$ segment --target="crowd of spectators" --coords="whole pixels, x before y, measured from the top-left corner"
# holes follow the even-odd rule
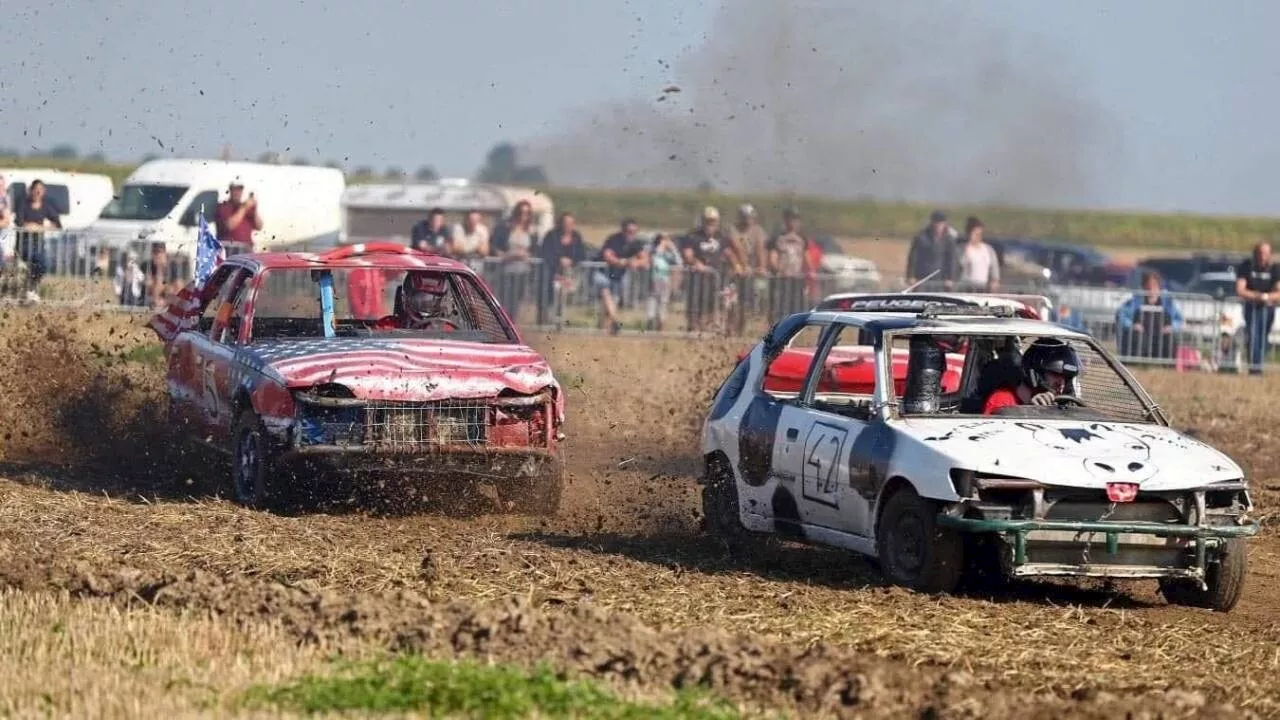
[[[682,288],[686,307],[685,329],[702,330],[717,326],[742,330],[752,312],[786,313],[811,305],[820,297],[818,275],[823,248],[805,232],[800,212],[794,207],[785,209],[780,228],[772,234],[765,230],[753,205],[740,205],[734,223],[723,227],[718,207],[706,206],[688,231],[678,235],[660,231],[645,236],[634,219],[623,218],[616,231],[605,238],[598,249],[589,249],[572,213],[562,212],[549,232],[538,238],[530,203],[520,201],[508,216],[488,229],[480,212],[467,213],[461,221],[450,225],[443,209],[434,209],[410,229],[410,242],[414,247],[458,259],[485,273],[503,305],[516,318],[530,293],[536,299],[538,324],[547,323],[562,307],[564,291],[587,291],[599,305],[599,327],[615,334],[621,330],[620,309],[634,300],[643,302],[646,329],[666,329],[672,294]]]

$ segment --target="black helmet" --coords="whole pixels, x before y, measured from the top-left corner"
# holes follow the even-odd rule
[[[1050,372],[1064,375],[1069,389],[1073,378],[1079,375],[1081,367],[1078,355],[1072,346],[1059,338],[1043,337],[1035,340],[1023,353],[1021,365],[1024,376],[1029,385],[1036,389],[1049,388],[1044,374]]]

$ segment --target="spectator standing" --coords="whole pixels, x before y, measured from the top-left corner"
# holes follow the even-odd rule
[[[1122,356],[1172,359],[1176,351],[1176,334],[1183,328],[1183,316],[1170,294],[1163,289],[1160,275],[1154,271],[1145,271],[1142,277],[1143,291],[1133,295],[1117,309],[1116,318],[1119,344]]]
[[[501,278],[498,289],[499,300],[507,311],[513,322],[517,322],[520,305],[525,293],[531,271],[531,261],[537,242],[536,232],[531,204],[526,200],[521,200],[515,205],[508,220],[497,227],[491,237],[490,250],[501,262]]]
[[[638,225],[632,218],[626,218],[622,222],[619,230],[606,238],[595,260],[605,264],[592,273],[592,280],[602,306],[601,326],[608,329],[611,334],[617,335],[622,327],[618,317],[618,301],[623,295],[623,282],[628,269],[642,267],[646,253],[643,246],[637,245]]]
[[[732,252],[728,240],[720,227],[720,214],[715,206],[706,206],[700,216],[698,225],[681,240],[679,247],[685,267],[689,272],[686,293],[687,329],[691,331],[704,329],[708,322],[714,322],[721,281],[726,265],[726,251]]]
[[[746,314],[760,311],[760,300],[767,290],[769,236],[759,222],[756,209],[750,204],[744,204],[739,207],[736,223],[730,228],[730,237],[740,263],[737,269],[738,302],[733,324],[740,334],[745,330]]]
[[[586,255],[584,238],[576,228],[576,218],[572,213],[563,212],[555,226],[543,238],[538,248],[538,256],[542,263],[542,276],[539,283],[538,324],[546,324],[547,312],[556,302],[556,288],[558,283],[564,283],[563,287],[568,288],[571,284],[576,267],[585,260]]]
[[[10,203],[6,177],[0,174],[0,269],[13,262],[15,250],[12,227],[14,223],[13,215],[10,209]]]
[[[924,229],[913,239],[909,249],[906,270],[906,282],[909,286],[933,274],[928,280],[921,284],[920,289],[925,289],[941,287],[949,291],[953,287],[957,268],[957,247],[945,214],[940,210],[936,210],[931,214],[929,226]]]
[[[150,257],[145,269],[146,281],[152,306],[159,308],[166,304],[166,293],[167,287],[174,274],[172,270],[165,245],[161,242],[156,242],[151,244]]]
[[[121,305],[128,306],[146,306],[146,276],[139,263],[137,253],[130,249],[125,256],[125,262],[118,266],[115,273],[113,284],[114,289]]]
[[[959,285],[961,289],[980,292],[995,292],[998,288],[1000,277],[999,259],[993,247],[984,240],[984,225],[980,219],[975,216],[971,216],[966,220],[965,233],[966,240],[959,250]]]
[[[463,222],[454,227],[451,240],[452,253],[453,257],[468,264],[478,271],[483,271],[483,259],[489,256],[489,228],[484,224],[480,211],[472,210],[465,215]]]
[[[769,267],[773,275],[770,284],[769,300],[770,320],[775,321],[785,315],[804,309],[805,283],[808,276],[817,271],[812,265],[812,257],[809,251],[809,241],[804,234],[799,213],[793,208],[788,208],[784,211],[783,230],[768,243]]]
[[[1236,294],[1241,300],[1248,347],[1249,372],[1252,376],[1262,374],[1269,335],[1274,321],[1276,300],[1280,295],[1280,268],[1272,257],[1272,247],[1267,241],[1255,245],[1252,256],[1237,268]]]
[[[646,329],[662,331],[665,326],[665,319],[672,290],[672,273],[681,266],[681,257],[675,242],[668,233],[657,232],[648,253],[651,270],[651,287],[646,306]]]
[[[263,229],[263,223],[259,213],[258,203],[254,194],[250,193],[247,199],[243,198],[244,185],[238,181],[233,181],[229,186],[228,199],[219,203],[215,212],[215,223],[217,238],[227,249],[228,254],[235,252],[253,252],[252,232]]]
[[[451,233],[446,223],[445,213],[442,208],[436,207],[430,210],[426,219],[420,221],[411,228],[410,234],[412,247],[427,252],[433,252],[446,255],[452,254],[451,243]]]
[[[62,213],[56,205],[47,198],[45,184],[39,179],[35,179],[29,187],[25,201],[17,210],[16,219],[18,227],[15,240],[16,254],[27,265],[26,284],[26,297],[28,301],[36,302],[40,300],[37,289],[46,271],[46,263],[44,255],[44,233],[47,229],[61,229],[60,217]]]

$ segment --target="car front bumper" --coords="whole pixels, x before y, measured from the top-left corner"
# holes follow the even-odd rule
[[[938,515],[937,525],[968,533],[994,533],[1008,540],[1012,548],[1011,575],[1016,576],[1060,576],[1138,578],[1186,578],[1203,581],[1211,552],[1226,540],[1254,536],[1260,531],[1258,523],[1250,521],[1235,525],[1194,525],[1133,521],[1100,521],[961,518],[944,512]]]

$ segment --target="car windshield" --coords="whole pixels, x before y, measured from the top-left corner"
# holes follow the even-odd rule
[[[107,204],[99,215],[101,219],[133,220],[158,220],[168,215],[175,207],[188,190],[187,186],[176,185],[126,184],[121,189],[118,195]]]
[[[400,299],[407,271],[401,269],[372,267],[331,270],[333,281],[335,335],[341,337],[421,337],[492,343],[514,343],[517,336],[474,277],[455,271],[440,271],[446,278],[438,305],[429,313],[437,320],[424,329],[404,327],[401,321],[405,316]],[[253,302],[252,339],[276,339],[315,338],[324,336],[320,295],[319,271],[308,268],[277,268],[266,270]]]
[[[995,393],[1012,393],[1016,403],[993,412],[989,416],[1029,420],[1058,418],[1119,422],[1156,422],[1143,399],[1091,338],[1031,335],[946,334],[931,330],[894,335],[891,346],[896,355],[908,357],[905,381],[894,390],[902,416],[983,416],[986,402]],[[1025,380],[1021,367],[1022,355],[1038,338],[1055,338],[1069,345],[1079,361],[1079,375],[1059,394],[1073,397],[1074,401],[1063,398],[1053,405],[1043,406],[1029,403],[1029,394],[1017,388]],[[956,359],[956,351],[964,352],[963,362]]]

